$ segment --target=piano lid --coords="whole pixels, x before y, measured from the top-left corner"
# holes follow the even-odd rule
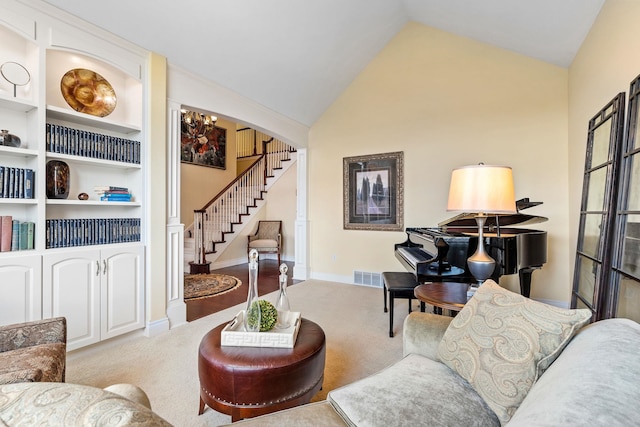
[[[485,227],[492,228],[497,226],[502,227],[517,225],[527,225],[545,222],[549,219],[545,217],[519,213],[522,210],[542,204],[542,202],[530,202],[528,197],[516,201],[516,206],[518,213],[514,214],[494,214],[488,215],[485,223]],[[475,219],[476,213],[462,213],[443,221],[438,224],[439,227],[478,227]]]

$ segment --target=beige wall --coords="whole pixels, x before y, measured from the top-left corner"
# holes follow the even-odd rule
[[[453,215],[446,210],[450,172],[457,166],[479,163],[513,166],[517,198],[528,197],[533,201],[543,201],[543,205],[530,209],[527,213],[549,217],[549,221],[534,228],[549,231],[548,262],[541,271],[534,273],[532,297],[557,301],[568,301],[570,293],[568,234],[567,176],[568,70],[415,23],[409,23],[379,54],[311,128],[309,140],[309,209],[312,276],[350,280],[354,270],[377,272],[404,270],[394,256],[393,245],[405,240],[405,233],[342,230],[342,157],[403,150],[405,163],[405,226],[432,226]],[[517,274],[500,281],[504,286],[517,289]]]
[[[180,221],[188,227],[193,223],[193,210],[201,208],[236,178],[236,123],[220,118],[219,118],[215,126],[226,129],[226,168],[225,170],[186,163],[180,163],[181,183],[181,214]]]
[[[585,155],[588,121],[619,92],[626,92],[627,102],[630,82],[640,73],[640,28],[638,24],[640,17],[640,2],[633,0],[607,0],[586,39],[569,69],[570,82],[569,89],[569,179],[570,197],[570,244],[569,249],[572,262],[575,254]]]
[[[149,189],[147,193],[149,197],[146,216],[149,220],[149,231],[147,252],[148,252],[146,267],[147,281],[146,317],[147,323],[162,319],[166,316],[166,268],[154,268],[156,261],[164,266],[166,257],[166,226],[167,222],[166,199],[167,188],[166,175],[167,153],[165,142],[167,138],[166,126],[167,66],[166,58],[154,53],[149,53],[149,83],[148,124],[149,134],[147,139],[149,143],[148,150],[149,168],[147,185]]]

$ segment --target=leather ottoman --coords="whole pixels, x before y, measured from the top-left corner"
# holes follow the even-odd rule
[[[294,348],[269,348],[221,346],[221,332],[227,323],[218,326],[204,336],[199,347],[198,367],[200,384],[200,400],[199,415],[204,411],[205,405],[215,410],[232,416],[232,421],[256,416],[307,403],[322,387],[325,362],[325,335],[320,326],[309,320],[303,318]]]

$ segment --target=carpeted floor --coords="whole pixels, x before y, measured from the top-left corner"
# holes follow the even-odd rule
[[[143,388],[148,394],[154,411],[176,426],[216,426],[230,422],[230,417],[207,408],[203,414],[198,417],[199,389],[197,366],[198,346],[203,335],[216,326],[231,319],[241,308],[241,304],[173,329],[162,335],[150,338],[139,336],[68,353],[66,382],[103,387],[117,383],[133,383]],[[376,372],[402,358],[402,323],[407,312],[407,300],[396,299],[395,312],[395,338],[388,337],[388,313],[383,312],[383,289],[313,280],[308,280],[287,289],[293,310],[301,311],[303,316],[319,324],[325,330],[327,351],[323,388],[312,401],[323,400],[330,391]],[[263,297],[275,304],[277,291]]]

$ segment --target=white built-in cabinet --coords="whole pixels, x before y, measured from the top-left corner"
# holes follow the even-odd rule
[[[0,259],[0,307],[0,325],[26,321],[42,319],[41,296],[41,256],[34,254],[4,254]]]
[[[43,256],[43,314],[44,318],[62,316],[66,317],[68,322],[67,341],[68,349],[71,350],[144,327],[144,273],[142,268],[144,256],[144,248],[140,245],[125,248],[115,248],[99,250],[79,250],[48,254]]]
[[[0,6],[0,63],[15,62],[25,66],[32,78],[27,85],[14,87],[0,76],[0,127],[21,138],[23,144],[19,148],[0,146],[0,166],[34,170],[34,198],[0,198],[0,216],[10,216],[17,221],[35,223],[33,249],[0,253],[0,325],[58,316],[67,317],[69,349],[74,349],[144,327],[145,291],[145,243],[146,239],[145,202],[145,162],[147,146],[144,116],[147,53],[131,46],[121,47],[107,36],[100,37],[83,25],[45,5],[37,9],[19,2],[9,1]],[[112,85],[117,97],[116,109],[110,114],[102,117],[74,111],[63,98],[60,86],[62,75],[75,68],[89,69],[103,76]],[[138,144],[136,158],[127,159],[83,154],[71,150],[55,152],[48,142],[52,135],[46,133],[53,126],[99,136],[107,150],[111,141],[132,141]],[[68,164],[70,171],[69,195],[67,199],[48,199],[46,195],[46,163],[52,160],[60,160]],[[103,239],[91,241],[74,238],[74,229],[101,221],[112,224],[128,229],[128,239]],[[126,186],[134,196],[131,202],[104,202],[94,191],[95,186]],[[53,227],[61,224],[69,238],[53,241]],[[90,200],[78,200],[79,193],[87,193]]]

